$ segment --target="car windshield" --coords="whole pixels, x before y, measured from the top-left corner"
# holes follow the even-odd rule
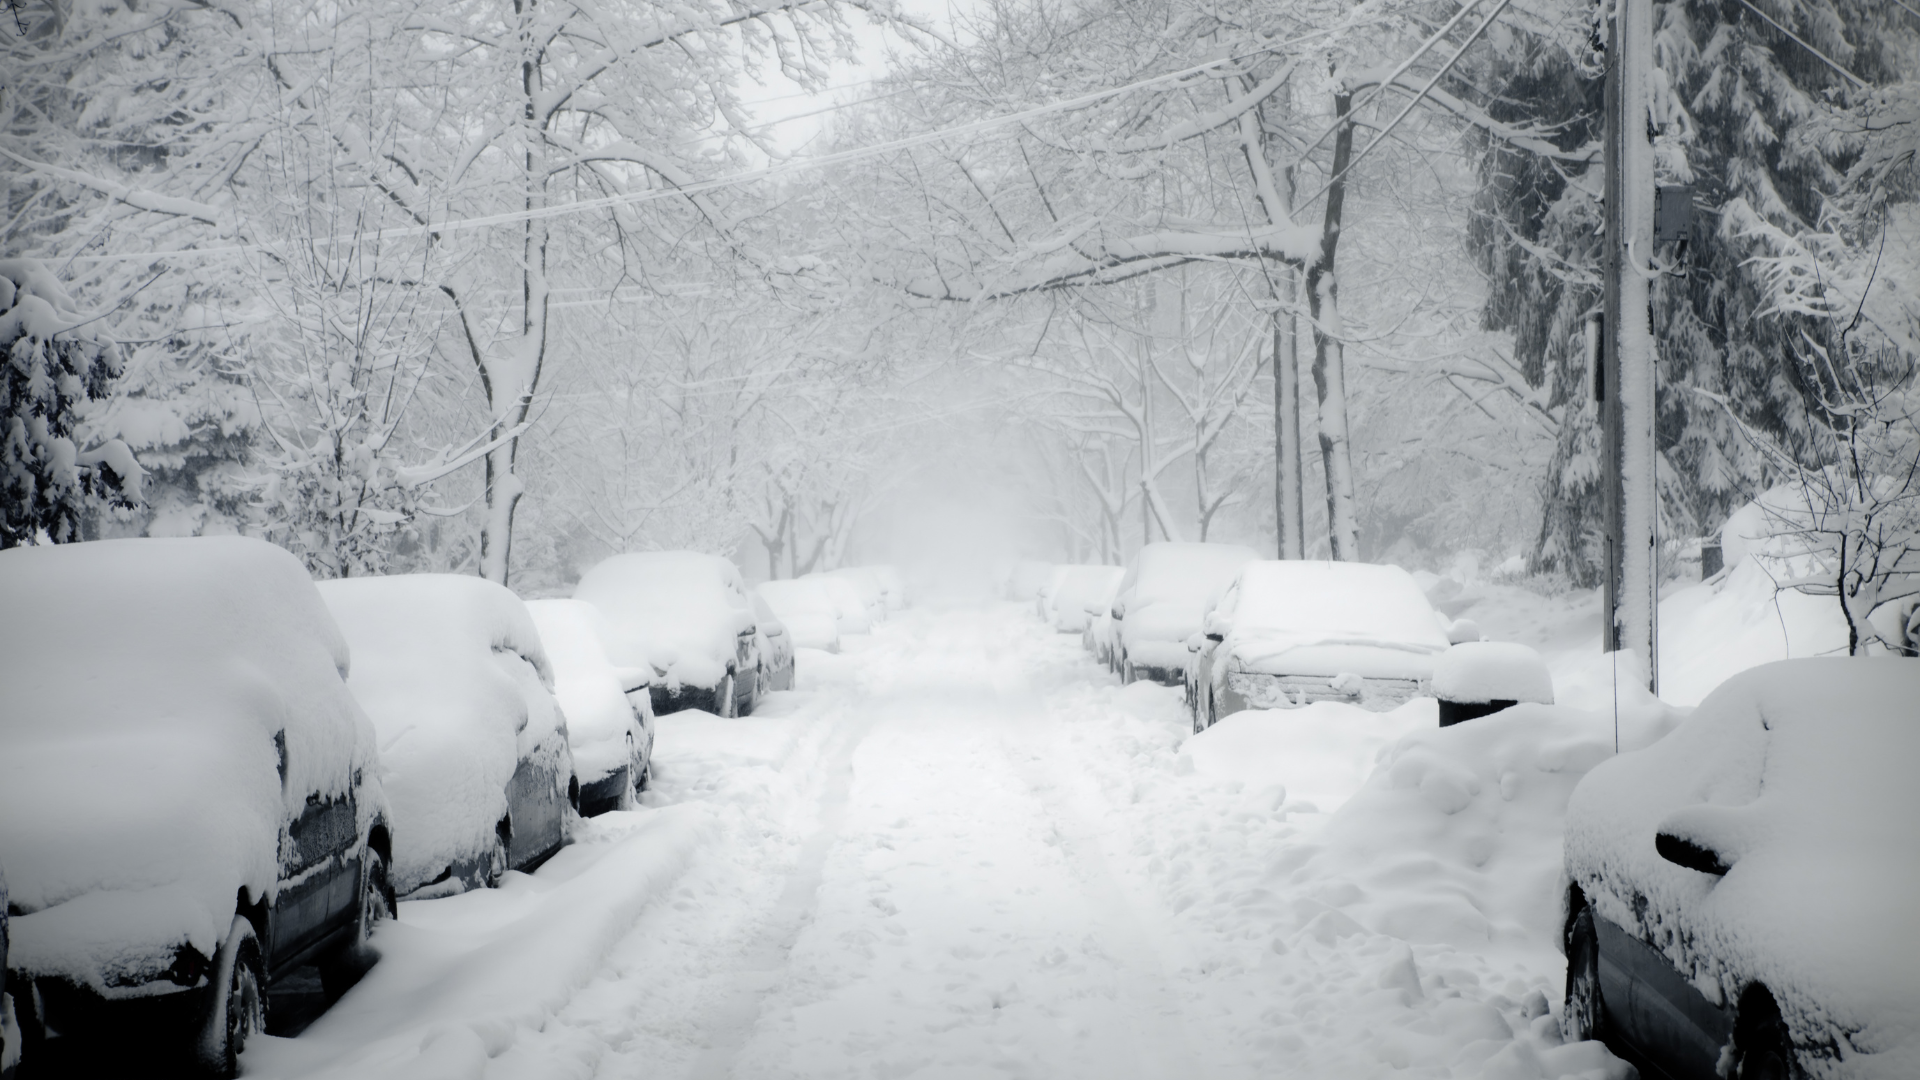
[[[1443,651],[1449,643],[1432,608],[1414,580],[1398,567],[1372,564],[1290,561],[1262,561],[1244,566],[1237,588],[1230,595],[1232,607],[1221,612],[1231,618],[1233,633],[1242,636],[1285,637],[1322,641],[1367,642]]]

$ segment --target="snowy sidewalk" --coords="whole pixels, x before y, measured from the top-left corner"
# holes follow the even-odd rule
[[[1558,1047],[1546,1002],[1558,997],[1559,962],[1540,924],[1550,923],[1559,808],[1592,755],[1538,766],[1549,779],[1454,779],[1459,805],[1437,812],[1416,776],[1407,807],[1384,776],[1354,799],[1356,825],[1325,811],[1360,788],[1378,749],[1432,721],[1414,713],[1293,745],[1264,769],[1295,769],[1323,807],[1270,785],[1223,777],[1206,742],[1188,743],[1177,691],[1141,685],[1121,689],[1068,638],[1008,606],[985,611],[907,612],[846,656],[802,655],[801,686],[747,721],[684,714],[662,719],[657,786],[647,809],[595,818],[552,863],[495,891],[407,905],[380,938],[386,957],[365,982],[298,1039],[264,1039],[246,1055],[247,1075],[279,1077],[1078,1077],[1619,1076],[1620,1067],[1595,1046]],[[1499,726],[1486,727],[1475,752],[1512,757]],[[1401,836],[1431,816],[1430,836]],[[1489,835],[1448,839],[1456,825]]]

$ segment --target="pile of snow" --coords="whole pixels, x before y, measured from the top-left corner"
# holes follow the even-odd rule
[[[564,715],[577,778],[584,785],[597,782],[630,763],[629,734],[638,739],[635,699],[645,700],[650,670],[615,668],[608,659],[603,642],[607,631],[598,610],[584,601],[567,599],[529,600],[526,605],[554,671],[554,696]],[[631,700],[627,692],[638,691]]]
[[[1554,700],[1551,674],[1537,652],[1527,646],[1508,642],[1473,641],[1456,644],[1442,654],[1434,664],[1432,690],[1435,697],[1447,701],[1467,703],[1486,703],[1501,701],[1552,704]]]
[[[1251,549],[1238,545],[1206,543],[1161,542],[1143,546],[1124,575],[1116,602],[1122,613],[1119,635],[1128,658],[1135,664],[1166,668],[1184,667],[1187,657],[1186,640],[1200,629],[1205,610],[1244,565],[1258,558]]]
[[[1418,699],[1389,712],[1377,713],[1340,702],[1314,702],[1298,709],[1246,710],[1235,713],[1187,739],[1180,748],[1200,775],[1268,791],[1274,806],[1287,803],[1297,811],[1332,813],[1362,786],[1381,753],[1397,739],[1435,725],[1433,702]]]
[[[683,686],[711,688],[723,681],[728,666],[736,661],[739,635],[753,628],[753,614],[738,569],[726,558],[686,551],[621,554],[607,559],[585,572],[573,595],[598,607],[609,625],[608,652],[615,663],[632,668],[651,664],[672,692]]]
[[[1796,1043],[1840,1075],[1890,1078],[1920,1075],[1920,976],[1909,946],[1920,938],[1920,789],[1911,776],[1920,751],[1920,663],[1904,658],[1797,660],[1758,667],[1724,683],[1666,740],[1596,769],[1575,794],[1566,823],[1566,870],[1602,915],[1655,945],[1710,1000],[1731,1005],[1751,981],[1772,990]],[[1729,872],[1718,878],[1665,861],[1654,845],[1662,831],[1718,854]]]
[[[820,579],[803,578],[763,582],[755,587],[757,593],[786,627],[794,647],[836,652],[840,649],[838,608],[831,590]]]
[[[349,650],[302,565],[282,549],[248,538],[109,540],[0,551],[0,856],[11,889],[11,967],[102,988],[102,976],[152,977],[172,963],[172,949],[183,940],[210,957],[227,932],[241,888],[261,898],[276,892],[280,825],[300,813],[309,795],[343,796],[356,769],[374,772],[375,733],[345,684]],[[377,782],[361,789],[361,828],[380,808]],[[283,784],[276,736],[285,744]]]
[[[321,582],[319,589],[354,652],[349,685],[377,729],[393,825],[393,885],[403,895],[427,883],[454,863],[483,857],[496,842],[495,825],[508,811],[506,788],[521,759],[550,738],[562,723],[551,693],[555,674],[525,603],[505,587],[468,575],[420,574]]]

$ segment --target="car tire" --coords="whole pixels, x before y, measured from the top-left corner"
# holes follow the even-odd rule
[[[385,858],[368,843],[362,850],[361,892],[353,937],[318,966],[324,995],[328,1001],[335,1001],[360,980],[379,958],[370,942],[380,921],[395,916],[397,907]]]
[[[484,876],[483,883],[485,888],[496,888],[510,867],[510,848],[513,831],[512,816],[510,811],[496,822],[496,841],[489,854],[487,866]]]
[[[1728,1080],[1792,1080],[1796,1075],[1791,1037],[1774,997],[1763,985],[1755,984],[1742,993],[1736,1014],[1732,1051],[1732,1064],[1727,1074]]]
[[[261,951],[253,925],[243,916],[236,915],[217,958],[199,1034],[194,1047],[196,1063],[203,1074],[222,1079],[238,1076],[240,1055],[251,1037],[265,1031],[266,981]]]
[[[723,718],[736,718],[738,711],[737,705],[735,675],[729,671],[715,690],[715,713]]]
[[[1600,1040],[1603,1036],[1604,1006],[1600,982],[1598,937],[1592,910],[1577,887],[1570,891],[1568,923],[1565,933],[1565,952],[1567,963],[1562,1029],[1563,1038],[1569,1042]]]

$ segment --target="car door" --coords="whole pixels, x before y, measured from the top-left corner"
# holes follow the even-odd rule
[[[282,842],[281,887],[270,913],[270,969],[304,952],[354,915],[360,862],[350,857],[358,846],[357,809],[352,786],[347,791],[331,796],[309,792],[299,814],[288,825]]]

